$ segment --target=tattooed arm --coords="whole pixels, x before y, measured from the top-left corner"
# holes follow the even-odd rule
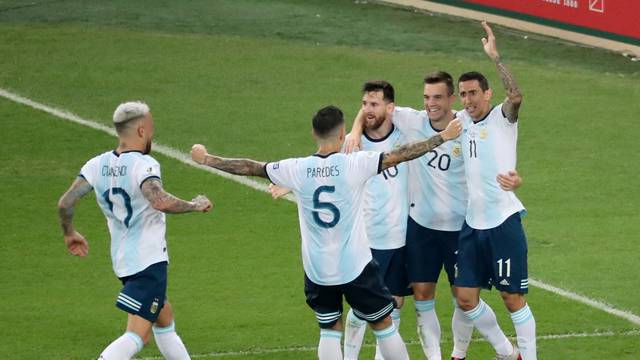
[[[150,203],[154,209],[167,213],[203,212],[209,211],[213,206],[207,197],[203,195],[199,195],[190,201],[186,201],[176,197],[163,189],[161,181],[157,178],[153,178],[143,182],[141,189],[144,196]]]
[[[209,154],[204,146],[200,144],[195,144],[192,148],[191,153],[192,159],[197,163],[221,170],[225,172],[237,175],[250,176],[257,176],[265,178],[268,178],[266,171],[264,167],[266,163],[256,161],[249,159],[240,159],[224,158]]]
[[[64,236],[65,243],[70,253],[77,256],[87,256],[89,248],[86,240],[83,235],[76,231],[72,222],[74,211],[74,207],[78,200],[92,190],[92,186],[83,177],[77,177],[68,190],[61,197],[58,202],[58,210],[60,221]]]
[[[486,31],[487,37],[482,39],[485,52],[494,63],[507,93],[502,110],[511,124],[517,122],[518,118],[519,109],[523,99],[522,94],[513,76],[502,61],[497,49],[495,37],[492,30],[487,23],[483,21],[482,25]]]
[[[442,144],[446,141],[454,139],[458,137],[462,130],[462,125],[458,119],[454,119],[448,124],[447,128],[438,134],[431,137],[425,140],[412,142],[404,145],[392,151],[384,153],[381,166],[381,170],[383,170],[396,165],[402,162],[408,161],[419,157],[432,150]]]

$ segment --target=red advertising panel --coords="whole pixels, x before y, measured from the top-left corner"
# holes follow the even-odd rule
[[[632,38],[640,40],[640,0],[634,0],[463,0],[463,2],[487,6],[493,8],[510,11],[577,26]]]

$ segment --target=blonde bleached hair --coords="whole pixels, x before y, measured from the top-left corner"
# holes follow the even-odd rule
[[[126,102],[119,105],[114,112],[113,117],[113,122],[115,127],[118,134],[122,134],[136,121],[133,121],[143,117],[150,112],[149,106],[145,103],[141,101],[129,101],[131,102]]]
[[[120,104],[116,109],[113,115],[113,120],[114,124],[120,124],[125,123],[131,120],[139,118],[150,112],[149,106],[145,103],[141,101],[131,101]]]

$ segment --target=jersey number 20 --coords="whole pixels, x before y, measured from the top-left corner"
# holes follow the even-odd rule
[[[339,222],[340,218],[340,213],[338,208],[333,204],[329,202],[323,202],[319,200],[320,194],[324,192],[331,193],[335,193],[335,186],[328,186],[324,185],[317,188],[313,195],[313,209],[326,209],[333,213],[333,218],[329,223],[321,219],[318,211],[312,211],[313,218],[316,224],[324,228],[332,228]]]

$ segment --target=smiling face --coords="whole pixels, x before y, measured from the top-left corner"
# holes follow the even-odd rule
[[[455,103],[455,97],[453,94],[449,94],[449,90],[447,84],[443,82],[431,84],[427,82],[424,86],[424,107],[427,112],[430,119],[436,122],[444,119],[450,113],[454,103]]]
[[[490,108],[492,93],[491,89],[483,90],[478,80],[473,79],[471,80],[461,81],[459,84],[459,95],[461,103],[464,108],[473,120],[480,120],[489,112]]]

